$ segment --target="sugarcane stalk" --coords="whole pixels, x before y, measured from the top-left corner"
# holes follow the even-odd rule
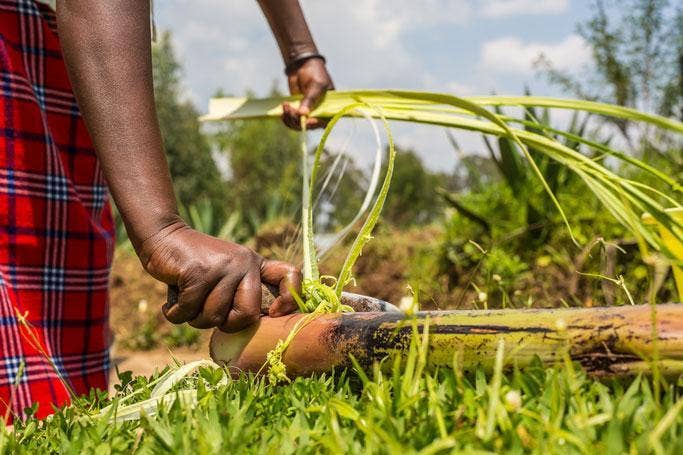
[[[314,318],[302,328],[286,351],[283,358],[289,376],[308,375],[351,365],[350,355],[366,366],[393,353],[407,353],[414,330],[420,333],[428,327],[428,367],[451,366],[456,357],[460,367],[466,370],[479,366],[492,368],[499,339],[505,339],[506,362],[522,367],[531,363],[536,356],[549,365],[563,360],[566,353],[592,374],[600,376],[633,374],[651,370],[654,349],[658,349],[659,368],[665,374],[683,374],[683,304],[666,304],[656,306],[657,343],[652,343],[651,305],[612,307],[545,309],[471,310],[420,312],[413,316],[397,313],[370,312],[366,313],[322,314]],[[214,332],[210,346],[212,359],[236,371],[258,372],[266,362],[266,354],[274,348],[278,340],[286,338],[292,328],[305,314],[295,314],[279,318],[263,317],[256,325],[237,333]]]

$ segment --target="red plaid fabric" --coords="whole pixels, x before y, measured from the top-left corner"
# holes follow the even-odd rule
[[[21,417],[25,408],[37,402],[39,418],[53,412],[53,406],[69,402],[70,393],[85,394],[92,388],[106,389],[109,368],[108,281],[114,243],[114,229],[104,180],[68,80],[55,27],[55,15],[49,8],[29,0],[0,1],[0,416]]]

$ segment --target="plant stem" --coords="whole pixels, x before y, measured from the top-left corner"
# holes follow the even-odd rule
[[[302,176],[302,212],[303,250],[303,275],[304,281],[315,281],[319,280],[319,272],[317,262],[317,254],[315,249],[313,233],[312,208],[312,185],[307,143],[306,121],[306,117],[302,115],[301,122],[301,136]]]

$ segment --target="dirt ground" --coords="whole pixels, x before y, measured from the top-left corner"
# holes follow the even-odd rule
[[[120,371],[130,370],[136,375],[149,376],[176,360],[186,362],[208,357],[208,347],[209,331],[202,331],[189,346],[174,346],[167,342],[169,334],[178,328],[165,320],[160,309],[166,298],[166,286],[155,280],[145,272],[134,253],[120,248],[116,253],[113,265],[110,286],[110,324],[112,335],[112,366],[110,380],[110,391],[117,382],[116,368]]]
[[[165,301],[166,295],[166,286],[154,279],[144,271],[139,261],[133,252],[123,248],[117,248],[113,263],[110,281],[110,325],[114,339],[114,345],[119,344],[141,329],[141,326],[151,318],[157,318],[162,315],[159,310]]]

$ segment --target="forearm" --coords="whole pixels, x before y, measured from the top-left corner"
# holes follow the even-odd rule
[[[298,0],[257,0],[260,6],[278,43],[285,65],[288,65],[303,55],[317,54],[318,51],[310,32]]]
[[[149,2],[137,0],[110,0],[105,2],[88,0],[61,0],[58,4],[57,16],[58,28],[71,83],[112,195],[125,223],[133,245],[138,248],[143,241],[177,219],[177,209],[155,110],[153,88],[149,18]]]

